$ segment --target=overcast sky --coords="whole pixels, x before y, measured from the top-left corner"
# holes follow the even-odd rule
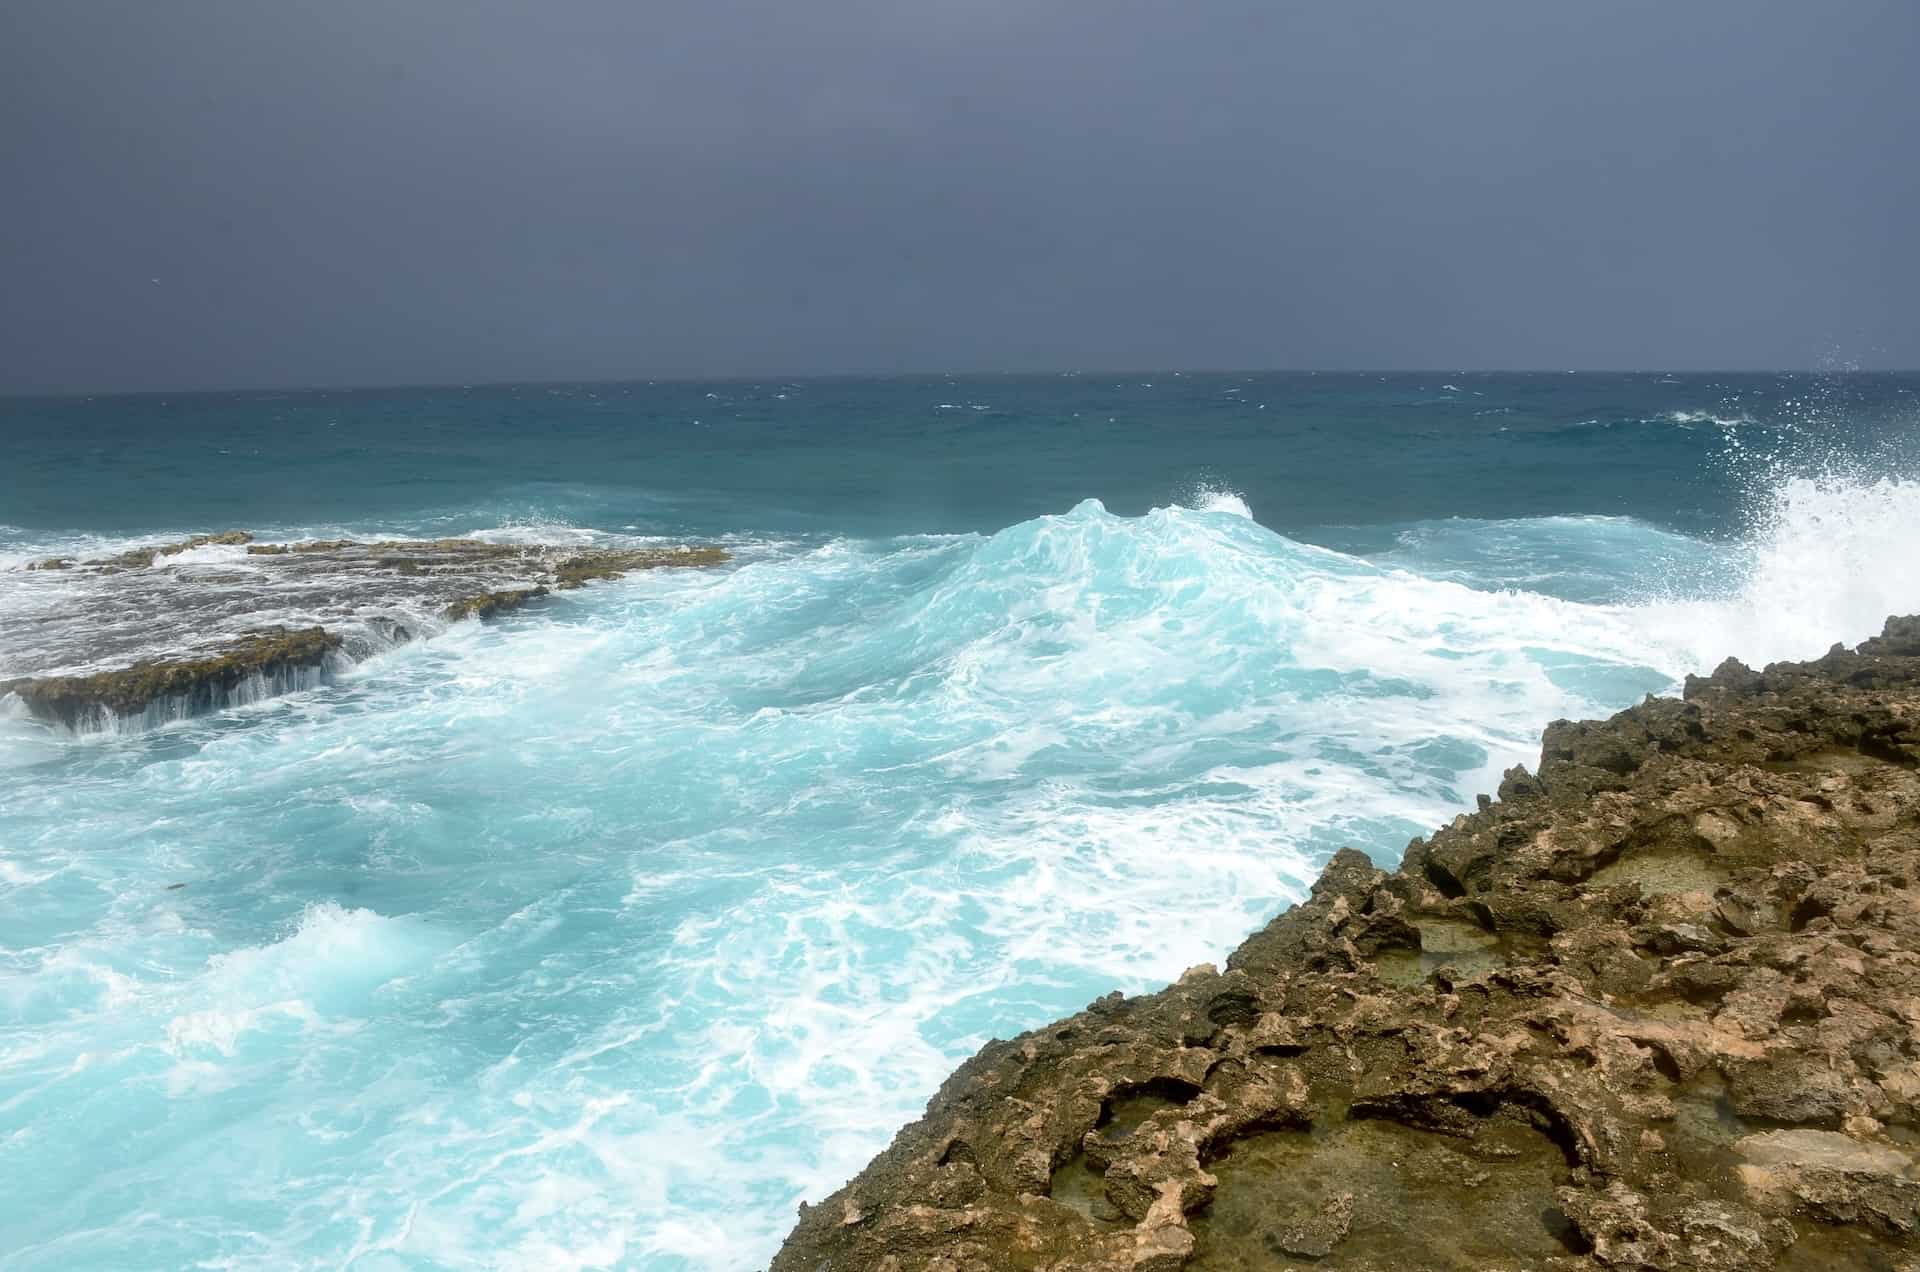
[[[1916,0],[906,0],[0,0],[0,391],[363,384],[826,372],[1160,368],[1920,367],[1920,6]]]

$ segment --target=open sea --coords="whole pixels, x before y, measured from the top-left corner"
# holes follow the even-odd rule
[[[0,401],[0,681],[87,583],[16,566],[240,527],[267,539],[449,535],[556,544],[721,543],[736,555],[725,568],[632,575],[377,654],[324,687],[149,730],[69,733],[0,708],[0,1269],[761,1268],[795,1214],[855,1173],[978,1045],[1214,960],[1303,892],[1335,848],[1356,845],[1383,865],[1536,753],[1548,720],[1608,714],[1720,661],[1812,657],[1920,604],[1920,375],[1160,374],[493,387]],[[205,547],[152,567],[176,572],[244,566],[244,548]],[[87,664],[86,649],[38,651],[41,662]]]

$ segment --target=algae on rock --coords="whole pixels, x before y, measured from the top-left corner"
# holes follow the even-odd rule
[[[278,628],[247,635],[214,655],[180,660],[142,661],[125,668],[80,676],[59,676],[9,682],[0,688],[17,694],[34,714],[72,727],[100,718],[114,719],[140,715],[157,703],[177,703],[182,713],[190,714],[224,705],[243,684],[253,679],[269,681],[295,671],[320,672],[341,647],[341,639],[321,627],[296,630]]]
[[[556,586],[562,590],[580,587],[591,581],[617,578],[633,571],[660,568],[684,568],[719,565],[730,559],[730,554],[718,547],[591,551],[568,557],[554,567]]]
[[[485,620],[518,608],[533,600],[550,594],[545,586],[491,591],[460,599],[447,606],[442,615],[452,622],[470,618]]]

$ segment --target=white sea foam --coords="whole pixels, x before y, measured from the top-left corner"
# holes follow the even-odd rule
[[[1253,515],[1251,509],[1242,495],[1229,490],[1209,491],[1198,505],[1201,511],[1228,513],[1251,520]]]
[[[866,1162],[965,1053],[1117,989],[1146,989],[1224,952],[1303,889],[1332,849],[1353,843],[1383,860],[1536,753],[1543,720],[1615,710],[1733,652],[1753,660],[1811,655],[1920,606],[1920,571],[1907,550],[1920,499],[1911,483],[1840,474],[1778,481],[1744,542],[1706,553],[1735,563],[1715,594],[1584,603],[1496,583],[1542,551],[1640,558],[1654,576],[1687,544],[1624,518],[1438,524],[1375,562],[1292,541],[1255,523],[1239,496],[1219,485],[1142,517],[1115,517],[1093,502],[993,534],[766,547],[734,571],[673,573],[574,595],[539,623],[458,626],[273,714],[195,726],[168,738],[35,753],[60,780],[7,781],[8,842],[1,846],[0,1050],[1,1218],[28,1268],[128,1262],[253,1268],[410,1265],[726,1269],[764,1264],[801,1197],[817,1200]],[[102,1174],[90,1144],[114,1145],[115,1169]]]
[[[156,555],[150,567],[157,570],[177,570],[205,566],[230,566],[247,564],[247,552],[245,546],[233,544],[206,544],[176,553]]]
[[[1743,413],[1727,415],[1698,410],[1675,410],[1668,413],[1665,418],[1673,423],[1684,426],[1708,424],[1725,429],[1738,427],[1755,423],[1754,418]]]
[[[1886,616],[1920,611],[1920,555],[1912,548],[1920,519],[1920,482],[1837,471],[1823,475],[1786,477],[1769,488],[1745,540],[1737,588],[1718,598],[1674,600],[1645,606],[1642,615],[1647,631],[1692,669],[1708,667],[1727,654],[1754,663],[1815,656],[1836,640],[1850,644],[1877,632]]]
[[[1206,481],[1195,486],[1180,499],[1181,506],[1197,511],[1226,513],[1252,520],[1253,515],[1250,507],[1240,492],[1218,482]]]

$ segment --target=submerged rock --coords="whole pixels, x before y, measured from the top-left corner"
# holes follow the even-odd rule
[[[465,539],[258,543],[245,531],[226,531],[80,562],[53,559],[24,566],[55,600],[0,633],[0,690],[15,694],[32,715],[73,728],[118,727],[132,720],[156,722],[318,684],[338,665],[429,634],[451,621],[497,617],[540,597],[648,569],[718,566],[731,558],[723,548],[670,546],[588,548]],[[244,546],[244,553],[191,558],[194,548]],[[285,643],[311,632],[325,647]]]
[[[1891,619],[1881,637],[1813,661],[1752,670],[1735,663],[1605,721],[1550,726],[1538,774],[1510,771],[1494,800],[1411,846],[1391,873],[1349,849],[1334,856],[1306,902],[1287,910],[1216,967],[1197,967],[1157,995],[1102,998],[1077,1015],[980,1051],[856,1179],[802,1215],[773,1264],[775,1272],[941,1269],[1611,1269],[1920,1268],[1920,664],[1920,620]]]

